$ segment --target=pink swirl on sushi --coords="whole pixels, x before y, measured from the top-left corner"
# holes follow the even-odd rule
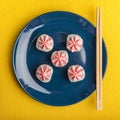
[[[76,52],[80,51],[83,45],[83,41],[81,37],[78,35],[74,34],[70,34],[69,36],[68,34],[67,41],[67,49],[72,52]]]
[[[62,67],[66,65],[68,62],[68,55],[67,51],[63,50],[58,50],[60,51],[56,51],[52,53],[51,58],[51,62],[52,62],[54,66],[58,67]]]
[[[39,66],[36,71],[36,77],[42,82],[46,83],[50,81],[53,73],[53,70],[51,66],[50,68],[50,66],[46,64],[43,64]]]
[[[68,70],[68,77],[71,82],[77,82],[83,80],[85,77],[85,71],[82,66],[78,65],[73,65],[69,67]]]
[[[43,34],[39,36],[36,43],[36,48],[39,50],[46,52],[48,52],[52,50],[54,43],[52,37],[48,36],[50,35]]]

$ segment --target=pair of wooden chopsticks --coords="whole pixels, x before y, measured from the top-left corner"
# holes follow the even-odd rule
[[[97,12],[96,18],[97,16],[96,21],[97,19],[96,24],[97,24],[96,27],[96,94],[97,100],[96,98],[97,102],[96,100],[97,108],[97,110],[102,110],[102,9],[101,7],[97,7],[97,9],[96,14]]]

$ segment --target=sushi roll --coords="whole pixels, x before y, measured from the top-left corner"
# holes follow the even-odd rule
[[[68,77],[70,81],[71,82],[75,82],[82,81],[85,77],[85,71],[83,67],[79,65],[73,65],[69,67],[68,70]]]
[[[53,68],[50,66],[46,64],[43,64],[39,66],[36,71],[36,75],[37,79],[39,79],[41,82],[46,83],[50,82],[53,72]]]
[[[53,65],[57,67],[61,67],[65,66],[68,62],[68,55],[67,51],[63,50],[58,50],[60,51],[54,51],[51,56],[51,61]]]
[[[54,45],[54,43],[52,37],[50,37],[50,36],[46,34],[44,34],[40,35],[37,39],[36,46],[37,49],[41,51],[48,52],[52,50]]]
[[[70,34],[69,36],[68,34],[66,46],[68,50],[72,52],[76,52],[80,51],[83,45],[83,40],[79,35],[75,34]]]

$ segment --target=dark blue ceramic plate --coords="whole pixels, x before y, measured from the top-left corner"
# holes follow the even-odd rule
[[[18,81],[24,90],[31,96],[35,99],[43,103],[50,105],[61,106],[73,104],[80,101],[84,99],[92,93],[95,89],[95,79],[96,73],[95,66],[96,62],[96,57],[95,52],[96,54],[95,35],[95,28],[92,24],[82,17],[78,15],[68,12],[64,12],[59,11],[55,12],[51,12],[41,15],[34,19],[29,23],[26,26],[22,31],[18,37],[14,47],[13,56],[13,65],[16,76]],[[53,66],[50,59],[52,52],[56,50],[67,50],[66,47],[66,38],[68,34],[76,34],[80,35],[83,39],[84,43],[84,45],[80,52],[72,53],[68,51],[69,57],[69,62],[65,67],[59,68]],[[78,64],[84,67],[86,74],[86,76],[84,80],[76,83],[72,83],[68,81],[67,74],[67,70],[70,65],[75,65],[73,64]],[[44,33],[50,35],[54,40],[54,46],[53,50],[47,53],[39,51],[35,48],[36,39],[39,35]],[[48,64],[52,66],[54,70],[54,74],[53,74],[51,82],[46,84],[41,82],[35,77],[35,73],[36,69],[40,64]],[[106,67],[107,60],[107,56],[106,49],[104,42],[103,43],[103,75],[104,75]]]

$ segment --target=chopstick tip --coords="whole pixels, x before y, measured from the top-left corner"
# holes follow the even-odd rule
[[[97,110],[102,110],[102,102],[100,101],[98,102],[97,103]]]

